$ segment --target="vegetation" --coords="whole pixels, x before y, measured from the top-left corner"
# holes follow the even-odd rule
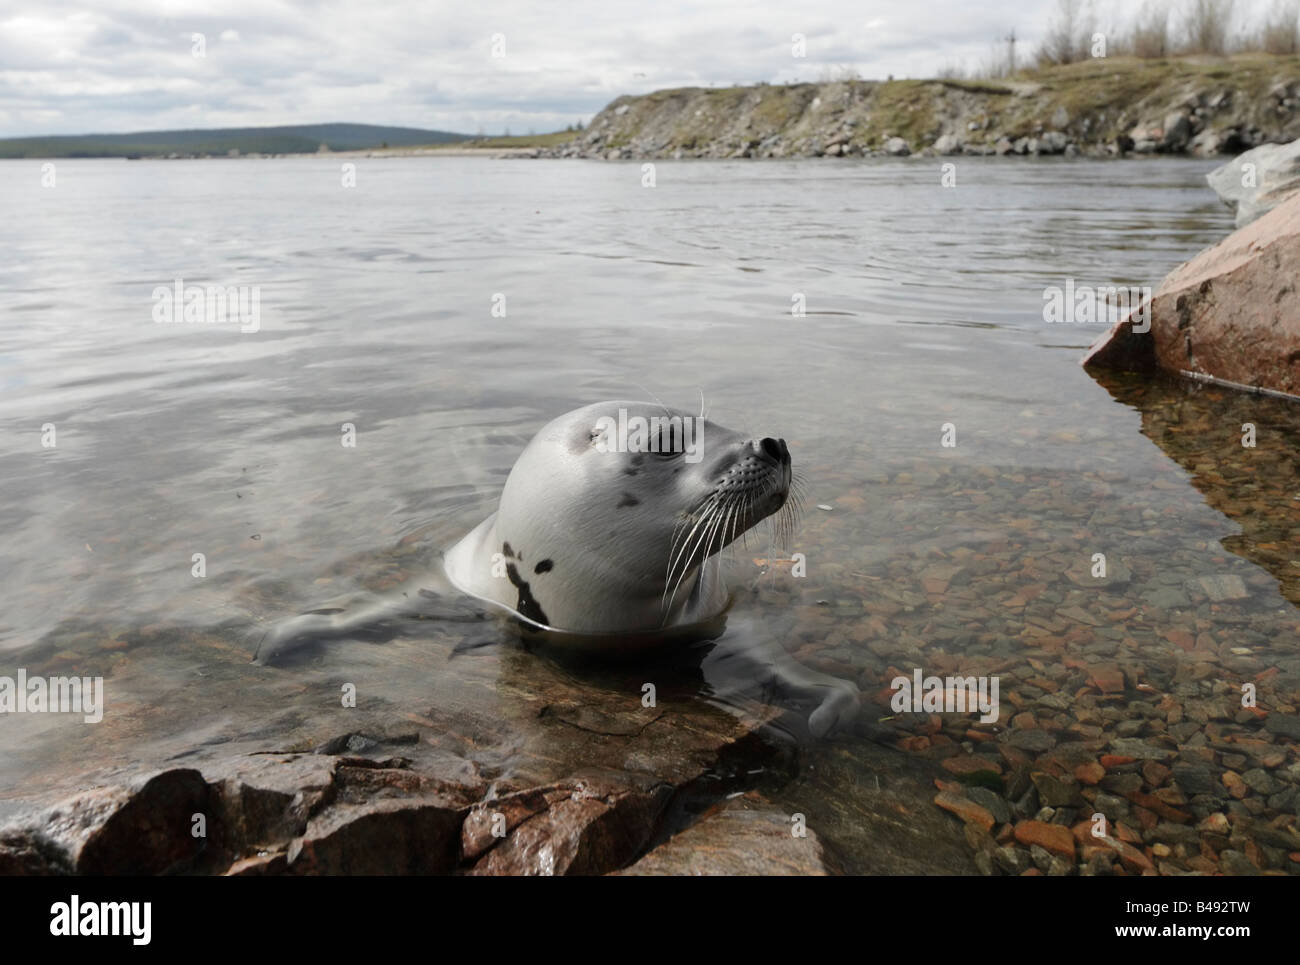
[[[510,136],[507,132],[504,136],[490,137],[477,137],[452,146],[496,149],[515,148],[550,147],[569,142],[582,130],[581,126],[571,126],[565,130],[548,133]]]
[[[1102,24],[1090,0],[1058,0],[1056,13],[1036,58],[1039,65],[1068,64],[1095,56],[1094,47],[1099,37],[1104,44],[1106,55],[1130,55],[1148,59],[1195,55],[1221,56],[1251,52],[1294,54],[1300,46],[1300,0],[1274,0],[1261,25],[1242,22],[1236,0],[1145,0],[1127,23]]]
[[[1300,0],[1273,0],[1258,24],[1245,20],[1245,7],[1232,0],[1145,0],[1124,5],[1129,15],[1119,20],[1105,18],[1098,12],[1099,0],[1058,0],[1055,12],[1040,46],[1029,57],[1019,54],[1014,30],[996,43],[990,58],[969,72],[963,65],[946,65],[938,74],[939,79],[995,79],[1017,77],[1034,78],[1042,69],[1108,57],[1133,57],[1145,60],[1198,56],[1225,57],[1256,52],[1286,56],[1300,53]]]

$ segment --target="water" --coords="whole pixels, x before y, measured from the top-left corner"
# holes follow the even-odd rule
[[[1005,688],[1073,660],[1118,662],[1159,687],[1174,687],[1184,666],[1214,654],[1214,681],[1278,667],[1276,705],[1292,712],[1300,671],[1296,643],[1299,418],[1286,404],[1119,377],[1099,385],[1076,362],[1100,327],[1043,323],[1045,285],[1149,285],[1230,230],[1230,215],[1203,183],[1210,162],[959,159],[956,188],[940,188],[938,161],[657,162],[655,187],[644,187],[640,164],[475,159],[357,159],[356,187],[342,187],[338,158],[252,161],[57,161],[55,187],[43,187],[38,162],[4,162],[0,321],[1,667],[108,675],[113,712],[92,729],[50,714],[0,721],[0,800],[29,797],[202,746],[286,745],[317,735],[340,678],[372,686],[395,719],[458,696],[439,684],[428,641],[336,642],[294,672],[249,666],[254,628],[346,592],[390,586],[488,514],[517,452],[550,417],[599,398],[654,397],[690,409],[705,395],[711,419],[740,430],[786,438],[815,505],[793,547],[808,558],[806,580],[759,568],[762,540],[739,552],[732,580],[743,594],[730,633],[765,634],[805,661],[880,691],[893,669],[1003,666]],[[181,278],[188,285],[257,286],[261,326],[154,323],[152,291]],[[1241,576],[1247,597],[1213,604],[1186,584],[1214,574]],[[1104,589],[1067,577],[1101,552],[1131,576]],[[832,777],[782,792],[812,814],[845,791]],[[428,638],[454,644],[469,631],[453,621],[431,625]],[[1239,426],[1252,420],[1263,426],[1256,450],[1242,450]],[[841,827],[834,842],[848,856],[866,846]],[[340,445],[343,424],[355,425],[356,448]],[[955,426],[956,448],[940,446],[944,423]],[[853,739],[811,755],[852,753]],[[44,425],[54,424],[57,446],[42,447]],[[796,292],[806,300],[806,317],[790,314]]]

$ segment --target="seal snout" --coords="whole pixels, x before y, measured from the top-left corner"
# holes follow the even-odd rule
[[[790,455],[785,440],[767,437],[754,444],[755,453],[764,461],[775,467],[782,468],[790,465]]]

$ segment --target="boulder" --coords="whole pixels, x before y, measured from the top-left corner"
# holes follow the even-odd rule
[[[1037,154],[1063,154],[1069,142],[1067,135],[1058,131],[1050,131],[1045,133],[1038,139],[1037,148]]]
[[[1248,224],[1276,206],[1292,193],[1300,189],[1300,139],[1286,144],[1266,144],[1246,152],[1207,175],[1210,186],[1229,207],[1236,207],[1236,223],[1239,228]]]
[[[907,142],[902,137],[891,137],[885,142],[884,149],[886,153],[892,156],[907,156],[911,154],[911,149]]]
[[[933,148],[936,154],[941,155],[958,155],[962,153],[962,145],[960,141],[956,136],[949,134],[945,134],[938,138],[934,143]]]
[[[1220,132],[1209,129],[1205,129],[1193,138],[1189,146],[1190,153],[1198,157],[1210,157],[1220,153],[1224,144],[1224,137]]]
[[[762,875],[767,876],[824,876],[834,871],[815,831],[807,829],[801,834],[793,834],[791,816],[781,812],[761,796],[752,794],[730,800],[706,813],[699,821],[682,831],[618,874],[633,876],[691,875],[706,876]]]
[[[1182,153],[1186,148],[1191,138],[1192,128],[1190,118],[1184,113],[1180,111],[1171,113],[1164,119],[1161,146],[1164,151],[1170,153]]]
[[[1081,363],[1085,366],[1143,371],[1159,369],[1241,387],[1300,397],[1300,269],[1300,194],[1295,194],[1267,214],[1175,269],[1161,284],[1147,310],[1137,309],[1094,343]]]

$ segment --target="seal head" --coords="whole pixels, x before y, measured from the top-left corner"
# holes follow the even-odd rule
[[[512,611],[526,621],[546,629],[595,634],[646,632],[708,621],[727,609],[728,597],[716,554],[762,520],[777,513],[778,530],[791,524],[791,460],[785,441],[772,437],[752,438],[686,412],[644,402],[607,400],[567,413],[540,429],[511,469],[497,511],[446,553],[446,574],[459,589]]]

